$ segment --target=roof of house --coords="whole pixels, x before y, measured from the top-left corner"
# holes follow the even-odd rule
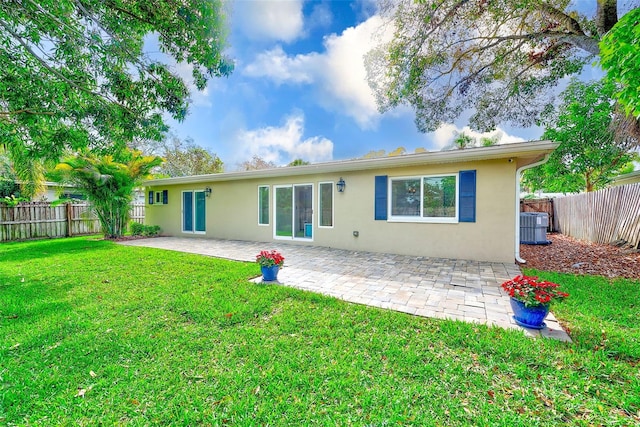
[[[637,170],[632,172],[624,174],[618,176],[613,178],[613,182],[620,185],[621,184],[626,184],[640,182],[640,170]]]
[[[402,155],[398,156],[337,161],[300,166],[282,167],[267,169],[167,178],[147,180],[144,184],[148,186],[153,185],[186,184],[208,182],[266,178],[270,177],[297,176],[326,173],[335,173],[387,168],[394,168],[421,165],[453,163],[467,162],[510,158],[519,159],[519,166],[530,164],[541,159],[556,148],[558,144],[551,141],[532,141],[484,147],[469,148],[461,150],[440,151]]]

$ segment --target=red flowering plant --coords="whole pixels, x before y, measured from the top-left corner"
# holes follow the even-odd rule
[[[281,254],[275,250],[269,251],[261,251],[256,257],[256,262],[263,267],[282,266],[284,262],[285,258]]]
[[[528,307],[532,306],[547,305],[553,301],[568,297],[569,294],[558,290],[559,284],[546,281],[539,281],[537,277],[520,275],[501,284],[502,287],[511,297],[524,303]]]

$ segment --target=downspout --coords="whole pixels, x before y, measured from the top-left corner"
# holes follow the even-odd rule
[[[524,264],[527,262],[520,257],[520,191],[521,193],[520,187],[521,173],[525,170],[533,168],[543,164],[547,162],[551,153],[547,153],[542,160],[519,168],[516,171],[516,184],[515,188],[516,194],[515,200],[516,208],[515,237],[515,258],[516,262]]]

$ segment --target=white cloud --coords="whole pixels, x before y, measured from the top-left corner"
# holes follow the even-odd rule
[[[313,27],[327,27],[332,24],[333,18],[329,3],[321,3],[314,6],[312,11],[308,19],[308,26]]]
[[[249,39],[265,41],[277,41],[292,42],[303,34],[304,29],[303,6],[303,0],[253,0],[251,1],[238,1],[234,3],[234,13],[240,29]]]
[[[525,139],[518,136],[508,134],[503,130],[498,127],[496,130],[489,132],[481,133],[473,130],[467,126],[460,128],[452,124],[444,124],[438,128],[435,132],[429,133],[427,137],[432,141],[433,141],[437,149],[444,149],[451,148],[456,135],[463,132],[478,141],[482,138],[486,137],[490,138],[495,137],[499,138],[498,144],[505,144],[525,141]]]
[[[278,84],[287,83],[312,83],[316,78],[316,67],[322,64],[322,59],[319,54],[313,53],[305,55],[287,56],[282,47],[278,45],[274,48],[260,54],[256,57],[255,61],[245,67],[244,74],[253,77],[267,77]]]
[[[304,129],[304,116],[300,111],[286,117],[285,123],[280,127],[270,126],[253,130],[239,130],[234,137],[235,143],[235,151],[232,156],[237,163],[250,159],[255,155],[279,165],[284,165],[299,158],[312,163],[331,160],[333,156],[333,142],[321,136],[316,136],[303,139]]]
[[[332,34],[324,39],[325,52],[321,53],[300,54],[288,57],[280,45],[257,56],[254,62],[250,64],[243,70],[244,74],[253,77],[265,77],[277,83],[310,84],[317,84],[319,101],[324,108],[344,114],[354,119],[362,129],[371,129],[376,127],[381,116],[377,109],[375,99],[367,82],[364,61],[364,55],[374,47],[373,38],[382,25],[382,19],[376,15],[355,27],[346,28],[341,35]]]
[[[375,128],[380,117],[375,99],[367,81],[364,60],[364,56],[373,46],[373,36],[379,29],[382,23],[381,17],[373,16],[358,26],[346,29],[340,36],[332,35],[325,39],[326,55],[326,69],[322,76],[325,90],[331,95],[331,99],[325,100],[329,107],[336,106],[346,114],[354,118],[360,127],[364,129]]]

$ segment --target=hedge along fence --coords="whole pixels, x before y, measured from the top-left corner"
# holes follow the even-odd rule
[[[580,239],[598,243],[610,243],[623,241],[637,250],[640,246],[640,183],[622,185],[594,192],[562,197],[554,199],[554,209],[560,232],[567,235]]]
[[[0,204],[0,241],[9,241],[42,238],[56,238],[99,233],[101,230],[99,221],[91,209],[90,205],[86,202],[61,204],[53,207],[50,202],[24,202],[12,207]],[[131,207],[131,219],[136,222],[144,223],[145,209],[144,203],[133,203]]]

